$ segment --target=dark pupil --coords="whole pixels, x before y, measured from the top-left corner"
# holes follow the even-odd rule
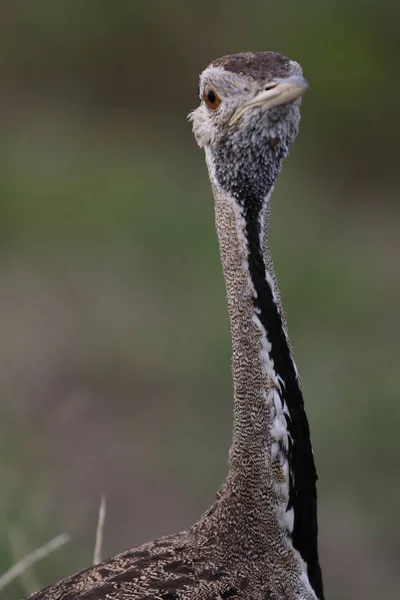
[[[207,95],[207,97],[210,103],[214,104],[216,100],[216,96],[213,90],[210,90]]]

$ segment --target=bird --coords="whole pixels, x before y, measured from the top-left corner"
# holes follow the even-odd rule
[[[211,62],[200,75],[199,86],[200,105],[188,115],[198,146],[204,149],[214,200],[216,227],[227,299],[232,347],[233,399],[233,435],[228,457],[228,473],[211,507],[186,531],[162,537],[106,560],[30,596],[32,600],[325,600],[318,551],[316,468],[299,376],[295,363],[268,242],[272,190],[298,131],[302,96],[309,86],[299,63],[271,50],[228,55]]]

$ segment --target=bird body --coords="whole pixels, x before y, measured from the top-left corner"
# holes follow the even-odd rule
[[[233,441],[229,454],[229,473],[211,508],[187,531],[165,537],[126,552],[64,580],[32,596],[31,600],[308,600],[324,600],[317,547],[316,472],[298,373],[293,358],[268,243],[271,192],[298,130],[300,97],[308,86],[297,63],[273,52],[233,54],[214,61],[200,76],[200,105],[190,116],[198,145],[204,148],[214,197],[216,226],[226,287],[231,330],[234,395]]]

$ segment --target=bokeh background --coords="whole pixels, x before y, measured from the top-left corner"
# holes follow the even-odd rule
[[[304,101],[301,131],[273,197],[272,247],[308,409],[319,474],[320,548],[327,598],[399,598],[400,514],[400,319],[399,224],[400,220],[398,156],[400,80],[398,74],[400,5],[388,0],[219,1],[35,0],[0,4],[0,574],[27,553],[62,531],[70,532],[73,540],[0,593],[0,598],[12,600],[91,564],[100,497],[107,494],[104,557],[152,538],[190,525],[208,506],[225,475],[231,432],[232,399],[228,321],[214,225],[213,204],[202,153],[196,146],[185,115],[197,105],[197,75],[213,58],[238,51],[274,49],[300,61],[312,86]]]

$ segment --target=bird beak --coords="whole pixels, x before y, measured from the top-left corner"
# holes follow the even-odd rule
[[[233,114],[228,124],[232,126],[243,114],[249,107],[261,106],[265,109],[269,109],[273,107],[291,102],[303,95],[310,85],[304,77],[297,75],[284,78],[275,79],[268,83],[263,91],[258,94],[252,99],[236,109]]]

